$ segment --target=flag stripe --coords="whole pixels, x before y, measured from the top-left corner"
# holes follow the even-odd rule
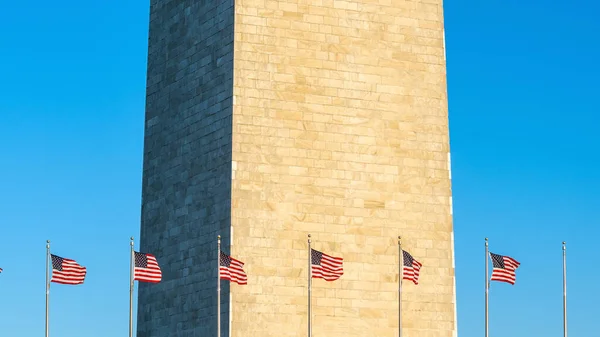
[[[516,270],[520,265],[520,263],[511,257],[490,253],[490,256],[492,260],[493,266],[492,274],[490,280],[495,281],[508,283],[514,285],[516,281]]]
[[[162,272],[155,256],[150,254],[142,253],[138,252],[134,252],[134,258],[135,262],[134,269],[134,279],[142,282],[157,283],[161,281],[162,277]]]
[[[340,278],[343,274],[343,258],[336,257],[330,256],[319,251],[311,249],[311,266],[312,278],[320,278],[326,281],[334,281]]]
[[[403,250],[403,279],[412,281],[416,285],[418,285],[419,275],[420,277],[420,271],[422,264],[413,258],[411,254]]]
[[[235,259],[221,251],[219,261],[219,275],[220,279],[224,280],[228,280],[232,282],[236,283],[240,285],[247,285],[247,276],[243,269],[244,263],[236,259]]]
[[[60,257],[55,255],[51,255],[52,271],[52,276],[50,281],[54,283],[62,284],[73,285],[83,284],[85,279],[86,273],[87,272],[86,267],[81,266],[74,260]]]

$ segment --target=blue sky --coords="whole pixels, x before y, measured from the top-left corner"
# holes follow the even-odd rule
[[[489,236],[491,252],[510,255],[521,262],[515,286],[493,282],[490,295],[490,336],[506,335],[507,328],[512,337],[561,336],[562,292],[561,240],[568,241],[569,265],[569,326],[571,335],[599,336],[595,322],[600,292],[596,290],[600,272],[595,266],[594,238],[600,235],[598,155],[600,118],[597,97],[600,76],[599,5],[591,1],[550,2],[538,0],[470,1],[447,2],[445,6],[456,249],[459,337],[481,336],[483,332],[483,295],[484,237]],[[128,237],[139,233],[148,10],[148,1],[134,0],[84,2],[71,0],[57,1],[8,1],[0,11],[0,63],[0,128],[2,192],[0,198],[0,266],[6,270],[0,277],[0,324],[5,335],[37,336],[43,332],[45,239],[51,238],[54,253],[79,260],[89,268],[85,287],[52,286],[51,333],[62,337],[99,336],[126,335],[128,320]]]

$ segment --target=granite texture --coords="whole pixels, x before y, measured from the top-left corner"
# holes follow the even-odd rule
[[[441,0],[283,0],[237,0],[235,14],[233,133],[232,246],[233,254],[247,263],[248,287],[232,287],[231,337],[259,336],[263,337],[306,336],[307,312],[307,234],[313,234],[313,248],[344,259],[344,275],[336,282],[313,281],[313,337],[398,336],[398,255],[397,236],[402,235],[405,249],[424,265],[418,287],[405,280],[403,292],[403,337],[452,337],[456,332],[448,115],[444,47],[443,10]]]
[[[140,284],[137,327],[138,337],[193,336],[207,336],[216,334],[216,278],[217,234],[223,235],[224,251],[228,250],[230,228],[233,62],[233,1],[151,1],[147,88],[147,97],[143,173],[142,208],[140,251],[156,255],[163,272],[163,281],[158,284]],[[229,304],[229,286],[224,283],[222,287],[222,307],[223,336],[227,336]]]

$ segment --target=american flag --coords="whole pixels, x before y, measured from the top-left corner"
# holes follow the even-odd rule
[[[4,272],[3,271],[2,267],[1,269],[0,267],[0,273]]]
[[[229,256],[221,251],[220,254],[219,275],[220,279],[227,280],[234,282],[240,285],[247,285],[247,276],[243,269],[244,263]]]
[[[323,279],[327,281],[333,281],[339,279],[343,274],[343,258],[333,257],[316,250],[311,249],[312,278],[319,278]]]
[[[403,279],[412,281],[416,285],[418,285],[418,281],[420,273],[420,269],[422,266],[422,264],[413,258],[411,254],[403,250]]]
[[[491,278],[491,281],[497,281],[509,283],[514,286],[516,278],[515,270],[519,267],[520,263],[512,258],[511,257],[490,253],[493,265],[493,270]]]
[[[64,258],[51,254],[52,270],[52,276],[50,281],[56,283],[62,284],[73,285],[83,284],[86,274],[86,268],[78,264],[75,260]]]
[[[162,278],[162,273],[158,263],[154,255],[138,252],[134,252],[134,280],[145,282],[154,283],[159,283]]]

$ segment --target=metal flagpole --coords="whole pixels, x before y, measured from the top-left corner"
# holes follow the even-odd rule
[[[312,329],[311,314],[312,316],[311,309],[311,300],[312,272],[312,259],[311,240],[311,236],[312,235],[308,234],[308,337],[312,337]]]
[[[489,253],[488,238],[485,238],[485,337],[489,337],[489,282],[488,278],[489,272]]]
[[[130,239],[130,295],[129,322],[129,337],[133,337],[133,303],[134,281],[134,239],[132,236]]]
[[[563,255],[563,333],[564,337],[567,337],[567,288],[566,284],[567,280],[566,275],[566,242],[562,242],[563,246],[562,245]]]
[[[402,337],[402,291],[403,269],[403,253],[401,245],[401,238],[402,237],[398,236],[399,256],[399,282],[398,291],[399,295],[398,296],[399,307],[398,324],[399,324],[398,331],[398,337]]]
[[[46,297],[45,318],[45,337],[49,337],[49,298],[50,284],[49,275],[50,255],[50,240],[47,240],[46,251],[47,249],[46,260]]]
[[[220,277],[220,266],[221,244],[221,237],[219,234],[218,238],[217,261],[217,337],[221,337],[221,319],[220,304],[221,298]]]

